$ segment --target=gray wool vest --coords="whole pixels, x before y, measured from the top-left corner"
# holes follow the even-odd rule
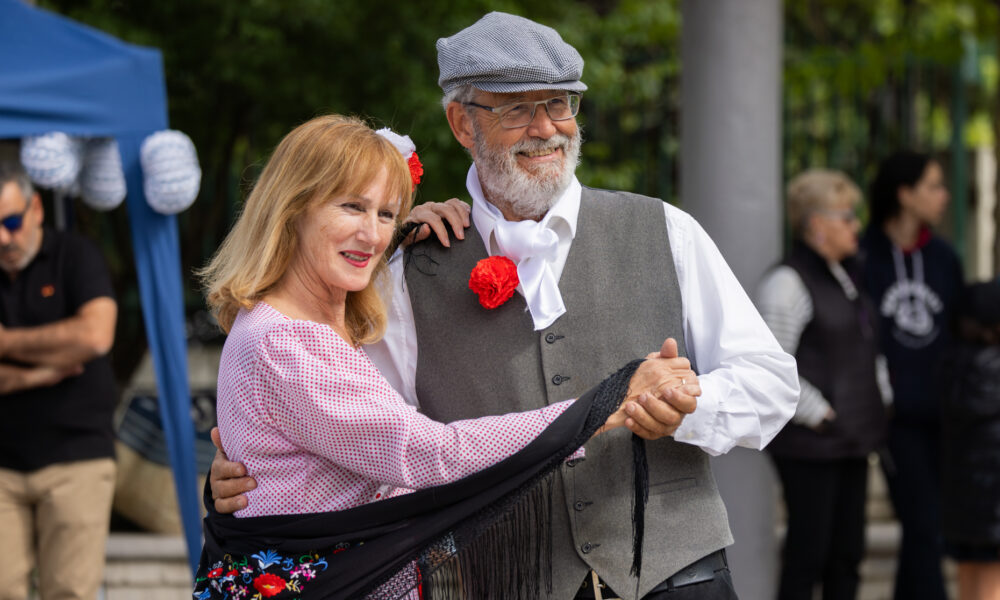
[[[660,200],[626,193],[583,188],[577,231],[558,286],[568,311],[543,331],[535,331],[523,297],[518,293],[500,307],[487,311],[468,287],[469,274],[477,262],[488,254],[475,226],[467,229],[465,241],[453,240],[450,250],[431,240],[414,246],[406,259],[405,275],[419,342],[415,388],[424,414],[444,422],[533,409],[580,395],[631,360],[657,350],[666,337],[675,337],[684,353],[681,299]],[[631,552],[632,459],[629,431],[623,428],[597,437],[586,444],[586,458],[563,465],[553,487],[553,599],[571,599],[591,567],[623,598],[637,598],[690,563],[732,542],[726,512],[709,465],[708,456],[699,448],[667,438],[647,443],[650,491],[646,514],[641,582],[630,576]]]

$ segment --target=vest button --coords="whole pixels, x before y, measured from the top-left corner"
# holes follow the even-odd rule
[[[576,501],[573,506],[576,511],[582,511],[584,510],[586,505],[583,501]]]
[[[581,547],[581,552],[585,554],[587,554],[592,550],[594,546],[589,542],[585,542]]]
[[[564,382],[569,380],[570,377],[557,374],[551,378],[551,382],[555,385],[560,385]]]
[[[547,343],[551,344],[555,342],[557,338],[556,339],[556,335],[550,332],[550,333],[546,334],[544,338]]]
[[[571,467],[575,467],[578,462],[580,462],[580,459],[571,459],[565,462],[566,466]]]

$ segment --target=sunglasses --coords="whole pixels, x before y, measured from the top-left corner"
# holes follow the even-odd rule
[[[22,226],[26,215],[32,204],[29,202],[23,212],[10,215],[0,219],[0,224],[11,233],[18,231]]]

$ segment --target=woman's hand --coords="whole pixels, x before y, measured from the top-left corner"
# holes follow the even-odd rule
[[[413,232],[405,236],[400,245],[404,247],[430,237],[432,230],[443,246],[450,247],[450,239],[445,222],[449,224],[457,239],[464,240],[464,229],[470,226],[471,222],[470,218],[471,206],[454,197],[444,202],[427,202],[413,208],[403,224],[416,223],[420,224]]]

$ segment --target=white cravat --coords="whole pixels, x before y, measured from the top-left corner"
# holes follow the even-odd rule
[[[516,265],[521,288],[533,320],[536,331],[546,328],[566,311],[558,286],[558,282],[552,270],[552,263],[557,259],[559,238],[557,234],[547,226],[547,220],[540,222],[529,220],[511,222],[501,218],[496,221],[493,232],[501,253],[511,259]]]

